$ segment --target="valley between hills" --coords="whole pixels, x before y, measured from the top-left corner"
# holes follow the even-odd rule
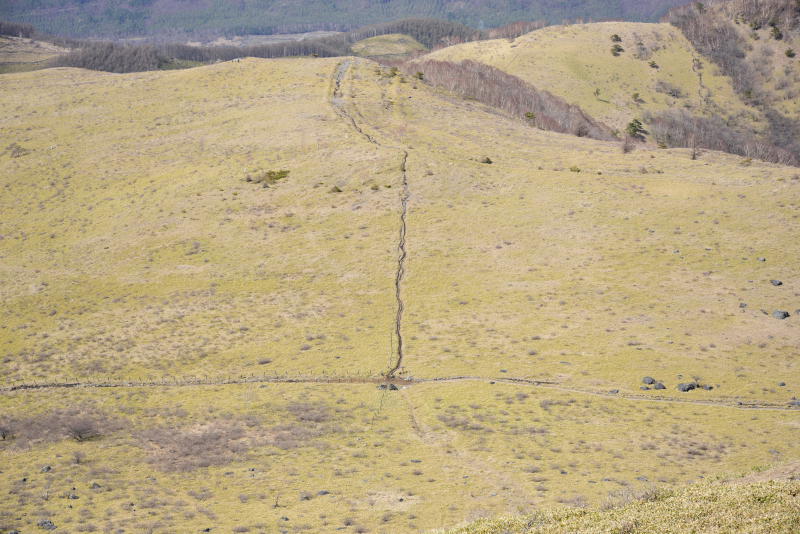
[[[0,466],[0,531],[113,532],[418,532],[466,525],[451,532],[668,532],[673,523],[704,531],[791,532],[798,527],[796,469],[800,440],[798,365],[800,186],[797,168],[710,150],[659,147],[649,137],[625,152],[619,142],[557,133],[407,72],[355,56],[343,58],[240,59],[183,70],[114,74],[65,67],[0,74],[0,296]],[[518,38],[458,44],[417,60],[477,60],[508,71],[575,102],[595,118],[620,129],[647,104],[655,111],[677,105],[654,89],[662,75],[684,88],[692,107],[764,122],[730,92],[723,74],[696,76],[693,46],[667,25],[608,23],[539,30]],[[620,77],[641,79],[640,58],[609,66],[610,35],[664,37],[652,55],[661,67],[632,103],[610,97]],[[718,481],[781,465],[783,482],[759,480],[742,487]],[[577,51],[596,50],[596,63],[577,65]],[[549,45],[560,62],[535,67]],[[709,513],[703,498],[741,514]]]

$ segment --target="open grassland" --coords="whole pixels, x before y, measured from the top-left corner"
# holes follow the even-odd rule
[[[46,517],[66,533],[111,529],[187,532],[215,526],[224,531],[329,531],[344,526],[348,532],[410,532],[448,526],[479,518],[531,512],[554,507],[580,507],[606,503],[610,496],[698,481],[720,472],[797,455],[798,429],[796,412],[768,412],[684,404],[648,403],[518,385],[484,383],[426,384],[388,393],[369,385],[255,384],[181,388],[78,389],[5,394],[3,404],[5,415],[20,415],[18,436],[0,442],[4,463],[0,491],[7,496],[0,508],[0,528],[29,528]],[[88,419],[100,426],[97,435],[79,442],[68,435]]]
[[[63,532],[106,530],[181,532],[215,527],[228,532],[414,532],[489,517],[603,503],[612,492],[684,484],[710,475],[798,457],[798,411],[786,404],[798,391],[798,268],[795,249],[800,189],[795,169],[708,152],[693,161],[686,150],[639,150],[623,155],[617,144],[543,132],[475,102],[456,98],[361,59],[246,60],[181,71],[117,75],[62,69],[3,75],[0,99],[0,286],[1,428],[11,429],[1,443],[0,528],[31,528],[48,518]],[[397,361],[395,282],[404,179],[407,185],[405,276],[401,279],[403,354],[400,390],[377,389],[375,383],[317,383],[317,378],[378,376]],[[19,383],[152,380],[174,386],[10,389]],[[665,390],[640,390],[645,374],[664,382]],[[679,393],[677,383],[694,381],[714,389]],[[791,312],[785,321],[770,316],[775,308]],[[194,376],[218,384],[187,385]],[[275,382],[286,376],[306,383]]]
[[[468,59],[492,65],[580,106],[593,117],[620,131],[633,118],[641,118],[644,111],[658,112],[673,109],[682,109],[697,115],[714,113],[727,119],[731,123],[761,130],[765,126],[760,111],[748,106],[734,93],[729,81],[713,64],[698,54],[679,30],[668,24],[610,23],[550,27],[535,31],[513,40],[498,40],[469,43],[447,48],[430,55],[430,59],[453,61]],[[796,90],[798,81],[792,77],[795,62],[784,56],[783,49],[779,54],[769,53],[770,61],[775,61],[776,77]],[[615,56],[611,54],[612,35],[618,35],[624,51]],[[783,43],[760,45],[771,48],[791,46]],[[783,74],[783,68],[790,68],[789,74]]]
[[[390,187],[400,179],[398,153],[361,143],[327,104],[334,61],[315,62],[244,62],[174,73],[122,76],[58,69],[25,76],[8,75],[3,100],[3,139],[20,147],[19,158],[7,149],[0,162],[4,173],[0,251],[3,258],[3,376],[7,381],[29,377],[121,376],[131,378],[181,373],[199,376],[216,373],[376,371],[389,363],[398,196]],[[263,171],[290,170],[289,176],[270,186],[245,181],[245,168],[254,180]],[[42,91],[35,99],[29,96],[34,86]],[[347,191],[331,195],[332,186]]]
[[[389,34],[378,36],[365,39],[356,43],[352,47],[353,54],[363,57],[404,57],[415,51],[422,51],[426,50],[425,46],[420,43],[411,36],[400,34]]]

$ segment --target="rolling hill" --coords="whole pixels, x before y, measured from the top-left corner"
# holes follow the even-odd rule
[[[178,71],[114,74],[64,68],[2,74],[0,172],[0,454],[2,461],[0,529],[28,531],[53,524],[60,532],[125,531],[404,532],[444,528],[481,518],[602,504],[610,494],[655,486],[665,491],[715,475],[797,458],[798,267],[795,255],[800,185],[796,168],[710,151],[640,147],[624,154],[618,143],[539,130],[520,118],[359,57],[244,59]],[[585,513],[560,511],[578,522]],[[496,41],[498,57],[509,42]]]

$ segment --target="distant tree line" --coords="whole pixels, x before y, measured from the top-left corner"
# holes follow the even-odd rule
[[[0,35],[24,38],[31,38],[36,32],[36,28],[32,25],[0,20]]]
[[[614,18],[629,20],[655,20],[667,6],[676,5],[683,0],[627,0],[623,1],[593,0],[416,0],[298,0],[287,2],[267,0],[246,0],[203,2],[175,0],[3,0],[0,10],[7,19],[34,25],[45,32],[78,38],[111,39],[134,36],[156,38],[165,33],[175,32],[188,36],[199,34],[206,36],[266,34],[328,29],[339,31],[398,19],[427,17],[464,24],[479,29],[500,27],[517,20],[546,20],[551,24],[578,18],[596,20]]]
[[[546,91],[538,89],[526,81],[495,68],[481,63],[466,60],[459,63],[430,60],[403,62],[399,68],[407,73],[421,78],[427,83],[464,97],[472,98],[478,101],[497,108],[522,119],[534,126],[546,130],[603,140],[615,140],[608,128],[589,117],[578,106],[572,105]]]
[[[157,70],[160,52],[157,47],[151,44],[135,46],[114,44],[109,42],[101,42],[99,43],[88,43],[81,48],[60,56],[54,60],[53,65],[59,67],[72,67],[117,73],[124,73]]]
[[[694,116],[687,112],[671,110],[655,114],[648,112],[644,113],[644,120],[649,126],[649,131],[660,146],[671,148],[678,147],[715,150],[738,155],[749,158],[787,165],[800,166],[800,158],[793,151],[779,147],[772,143],[738,131],[730,127],[718,116],[712,116],[708,118]]]
[[[370,37],[398,33],[409,35],[427,47],[447,46],[467,41],[491,38],[491,32],[480,32],[458,23],[431,19],[406,19],[388,23],[379,24],[324,38],[246,46],[194,46],[176,43],[161,44],[157,48],[151,44],[135,46],[79,41],[69,43],[71,48],[80,48],[56,60],[55,66],[67,66],[119,73],[158,69],[158,56],[173,59],[200,62],[228,61],[245,57],[276,58],[306,56],[329,57],[352,55],[352,44]],[[516,23],[498,30],[504,36],[514,37],[547,25],[542,21],[535,23]]]

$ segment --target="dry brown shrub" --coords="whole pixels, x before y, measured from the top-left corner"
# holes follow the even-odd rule
[[[250,446],[242,428],[237,422],[215,422],[202,426],[184,429],[174,428],[154,428],[143,431],[140,438],[150,455],[152,462],[162,470],[168,472],[190,471],[198,468],[225,465],[234,459],[235,455],[247,452]]]

